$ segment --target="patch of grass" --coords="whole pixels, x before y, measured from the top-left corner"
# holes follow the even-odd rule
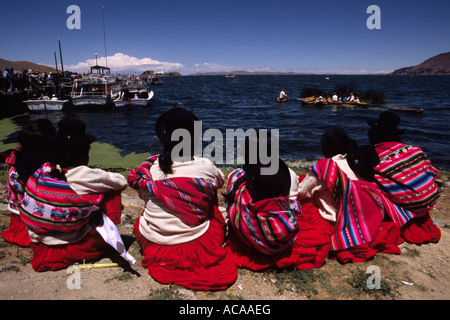
[[[391,285],[384,278],[380,283],[380,288],[370,288],[368,284],[368,278],[371,276],[366,273],[360,271],[358,272],[354,272],[351,278],[347,279],[347,283],[353,288],[354,288],[357,295],[364,293],[371,295],[389,297],[394,297],[395,292]]]
[[[15,265],[10,265],[6,266],[0,269],[0,272],[7,272],[11,271],[18,272],[20,271],[20,268]]]
[[[401,253],[405,256],[412,257],[419,257],[420,255],[420,251],[418,249],[414,248],[406,247],[406,251]]]
[[[317,283],[318,285],[317,276],[317,270],[300,270],[297,269],[293,270],[285,270],[278,272],[273,273],[276,279],[275,284],[281,294],[285,290],[290,290],[296,292],[301,292],[305,293],[308,298],[310,298],[318,294]]]
[[[169,286],[161,289],[153,290],[151,290],[151,291],[147,298],[149,300],[181,300],[182,298],[178,292],[178,287],[176,286]]]
[[[104,283],[108,283],[114,280],[123,281],[127,281],[132,279],[133,278],[130,272],[125,272],[105,280]]]

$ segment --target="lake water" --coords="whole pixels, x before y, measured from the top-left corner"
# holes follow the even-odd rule
[[[160,146],[154,131],[154,125],[157,118],[161,113],[175,106],[181,106],[193,112],[203,123],[203,130],[211,128],[218,129],[225,134],[226,129],[247,129],[252,128],[279,129],[281,158],[294,162],[312,161],[321,157],[320,140],[322,134],[331,124],[343,127],[351,137],[361,145],[368,144],[367,131],[369,127],[367,120],[374,119],[389,106],[418,107],[425,109],[422,114],[400,112],[401,121],[399,127],[405,131],[403,142],[422,147],[437,168],[450,170],[449,144],[450,136],[450,76],[387,76],[383,75],[347,76],[304,75],[276,76],[257,75],[228,78],[221,76],[188,76],[163,78],[164,85],[150,87],[155,94],[150,106],[144,109],[99,113],[92,112],[86,113],[80,112],[74,115],[86,122],[89,133],[95,135],[98,141],[116,146],[123,156],[131,152],[142,153],[160,153]],[[304,88],[318,88],[330,92],[342,85],[351,86],[357,91],[375,90],[384,94],[385,104],[354,108],[323,106],[304,106],[297,99]],[[59,120],[70,114],[60,112],[48,114],[26,114],[14,117],[14,122],[19,125],[40,117],[47,117],[56,125]],[[277,103],[276,98],[283,87],[291,99],[284,103]],[[13,132],[3,143],[14,140],[15,135]]]

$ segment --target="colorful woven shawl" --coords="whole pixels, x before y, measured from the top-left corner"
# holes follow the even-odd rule
[[[378,233],[385,214],[386,212],[398,222],[398,216],[409,213],[403,211],[399,211],[383,194],[376,184],[370,182],[354,180],[350,180],[346,175],[332,159],[320,159],[315,165],[313,165],[310,169],[318,178],[324,182],[338,204],[339,208],[337,215],[336,225],[331,238],[332,249],[336,251],[355,247],[373,241]]]
[[[378,183],[390,200],[404,208],[417,214],[422,214],[427,212],[433,208],[439,196],[439,190],[434,182],[439,172],[433,167],[425,154],[420,148],[395,142],[387,142],[376,145],[376,149],[379,155],[380,160],[380,164],[375,167],[376,173],[375,177]]]
[[[236,191],[234,201],[231,205],[227,203],[227,212],[231,226],[238,236],[249,246],[267,255],[274,255],[284,250],[292,245],[298,237],[299,229],[297,222],[297,216],[301,211],[300,203],[296,200],[292,200],[287,197],[281,197],[266,199],[253,203],[246,187],[246,183],[242,182]],[[227,192],[231,192],[235,181],[246,173],[240,168],[229,175]]]
[[[154,181],[149,170],[158,156],[154,156],[149,158],[139,167],[130,171],[127,179],[130,186],[136,189],[148,190],[154,196],[163,202],[170,210],[170,212],[180,219],[186,224],[192,226],[196,226],[212,218],[214,214],[214,206],[215,192],[211,182],[200,178],[178,177],[158,180]]]
[[[11,149],[1,154],[5,158],[5,163],[7,166],[7,187],[6,198],[8,202],[8,209],[12,212],[19,214],[20,204],[22,200],[24,191],[24,186],[16,170],[15,164],[16,160],[17,152],[21,152],[21,147],[16,147],[18,148]]]
[[[40,234],[50,233],[55,231],[62,232],[70,232],[84,226],[90,219],[92,213],[98,210],[99,206],[103,199],[103,195],[99,194],[87,195],[80,195],[74,191],[64,179],[64,175],[54,166],[47,162],[39,168],[29,179],[26,185],[23,199],[21,207],[21,218],[27,225],[27,227]]]

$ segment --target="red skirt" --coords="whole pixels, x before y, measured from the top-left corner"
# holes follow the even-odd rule
[[[7,242],[11,243],[16,244],[23,247],[29,247],[32,245],[30,237],[26,228],[25,223],[21,219],[19,215],[10,212],[10,224],[8,228],[0,234]]]
[[[441,236],[441,232],[439,228],[434,224],[432,219],[428,213],[423,216],[415,218],[409,221],[406,225],[402,227],[402,238],[406,241],[414,244],[435,243],[439,242]]]
[[[397,245],[403,242],[400,236],[400,230],[393,222],[389,221],[381,222],[381,229],[374,240],[369,243],[345,250],[332,252],[330,257],[335,259],[341,263],[353,263],[364,262],[374,257],[378,252],[394,254],[400,254],[401,250]]]
[[[312,203],[307,201],[302,203],[302,212],[298,217],[299,233],[296,242],[289,248],[275,255],[266,255],[250,247],[235,235],[230,227],[230,237],[227,243],[227,248],[231,254],[236,265],[241,268],[246,268],[255,271],[259,271],[269,269],[278,269],[289,268],[308,269],[319,268],[323,266],[331,248],[330,237],[333,229],[333,225],[321,217],[317,207]]]
[[[215,218],[210,221],[210,226],[206,233],[200,237],[190,242],[171,246],[155,244],[147,240],[139,231],[139,219],[136,220],[134,227],[134,235],[143,252],[142,266],[147,269],[152,278],[162,284],[176,284],[190,289],[199,290],[222,290],[227,288],[233,284],[237,277],[237,269],[226,249],[222,248],[225,234],[225,223],[221,214],[216,206]]]
[[[65,245],[51,246],[40,243],[34,244],[32,245],[33,253],[33,257],[31,261],[31,265],[36,272],[53,271],[64,269],[76,263],[82,263],[83,261],[90,262],[98,260],[102,258],[111,251],[112,247],[106,243],[103,239],[95,230],[91,230],[85,237],[76,243]]]

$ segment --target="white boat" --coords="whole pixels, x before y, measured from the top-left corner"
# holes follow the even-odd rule
[[[141,79],[135,78],[134,77],[127,80],[127,82],[122,85],[121,91],[119,97],[113,101],[117,109],[139,108],[146,107],[154,96],[154,92],[148,89],[148,88]]]
[[[114,108],[114,105],[112,101],[118,98],[120,94],[120,84],[116,84],[113,80],[103,77],[98,79],[86,78],[75,80],[72,88],[71,99],[71,106],[75,109],[82,109],[89,110]]]
[[[31,112],[45,112],[60,111],[63,109],[64,105],[68,100],[53,99],[45,98],[45,97],[41,99],[27,100],[24,101],[28,108]]]

